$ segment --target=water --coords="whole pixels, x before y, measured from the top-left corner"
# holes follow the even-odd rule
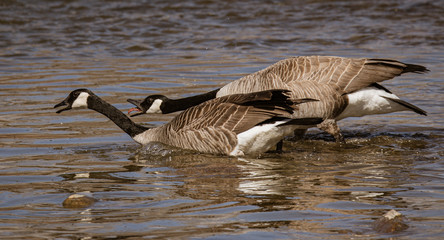
[[[444,50],[443,45],[444,7],[437,1],[292,1],[162,1],[1,1],[0,6],[0,203],[0,239],[44,238],[75,239],[81,238],[234,239],[326,239],[399,237],[405,239],[431,239],[444,237],[444,139],[443,88]],[[126,98],[141,98],[149,94],[160,93],[175,98],[206,92],[284,58],[298,55],[335,55],[339,56],[391,58],[427,66],[432,71],[424,75],[405,75],[383,84],[398,95],[428,111],[427,118],[408,112],[343,120],[340,124],[349,143],[342,147],[333,142],[331,137],[312,129],[304,141],[285,141],[283,154],[266,154],[257,159],[221,157],[153,146],[150,150],[143,150],[110,121],[90,110],[79,110],[55,114],[54,105],[76,88],[88,88],[123,111],[131,108]],[[379,233],[372,228],[372,223],[389,209],[395,209],[405,216],[409,229],[391,235]],[[73,193],[85,193],[100,201],[83,210],[62,207],[63,200]],[[170,120],[174,115],[151,115],[133,119],[149,126],[158,125]]]

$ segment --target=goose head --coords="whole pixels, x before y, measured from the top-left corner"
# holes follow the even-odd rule
[[[95,111],[102,114],[112,121],[120,128],[138,142],[142,144],[144,139],[140,140],[140,141],[134,138],[149,129],[143,126],[137,124],[132,121],[123,113],[118,109],[105,101],[96,95],[91,91],[87,89],[78,89],[73,91],[62,101],[54,106],[54,108],[63,107],[55,112],[60,113],[69,110],[77,108],[87,108]]]
[[[132,117],[148,113],[159,113],[163,114],[164,113],[163,109],[165,105],[166,102],[170,101],[170,99],[163,95],[151,95],[142,100],[127,99],[128,102],[136,106],[135,108],[131,108],[128,112],[128,114]],[[131,112],[135,112],[134,111],[138,113],[131,114]]]
[[[63,101],[55,105],[54,108],[65,106],[64,108],[58,110],[56,113],[61,113],[61,112],[75,108],[87,108],[88,106],[88,98],[92,95],[94,95],[90,90],[86,89],[78,89],[73,91],[63,100]]]

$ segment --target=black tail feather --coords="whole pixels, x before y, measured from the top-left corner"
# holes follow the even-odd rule
[[[410,72],[417,73],[425,73],[431,71],[425,67],[421,65],[411,64],[406,64],[406,66],[403,71],[402,73],[406,73]]]
[[[301,118],[297,119],[293,119],[286,123],[284,124],[287,125],[315,125],[319,124],[324,121],[323,120],[322,118]]]
[[[417,73],[424,73],[429,72],[429,68],[428,70],[425,66],[420,65],[403,63],[395,60],[387,59],[381,59],[376,58],[372,59],[368,59],[376,62],[371,62],[366,64],[371,65],[384,65],[390,67],[398,68],[402,70],[401,74],[410,72]]]
[[[397,103],[417,113],[421,115],[427,116],[427,112],[418,107],[403,100],[382,96],[383,97],[387,99]]]
[[[378,89],[379,89],[383,90],[388,93],[393,93],[385,87],[377,83],[372,83],[374,84],[369,85]]]

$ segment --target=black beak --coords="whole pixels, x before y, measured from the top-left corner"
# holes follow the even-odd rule
[[[55,105],[54,108],[60,107],[63,106],[68,106],[66,107],[61,109],[56,112],[56,113],[60,113],[64,111],[72,109],[72,108],[68,103],[66,98],[65,100],[64,100],[61,102]]]
[[[135,108],[131,108],[128,112],[128,115],[130,115],[130,117],[133,117],[144,114],[145,113],[142,109],[144,108],[141,106],[142,100],[127,99],[128,102],[136,106]],[[132,114],[130,113],[134,111],[137,111],[137,113]]]

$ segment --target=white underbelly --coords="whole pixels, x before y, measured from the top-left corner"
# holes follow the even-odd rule
[[[359,117],[367,115],[382,114],[390,113],[400,111],[409,110],[401,105],[395,102],[388,99],[384,98],[384,96],[389,98],[400,99],[395,94],[389,93],[381,89],[376,88],[372,87],[368,87],[363,89],[347,95],[348,97],[348,104],[344,111],[335,119],[340,120],[349,117]]]

